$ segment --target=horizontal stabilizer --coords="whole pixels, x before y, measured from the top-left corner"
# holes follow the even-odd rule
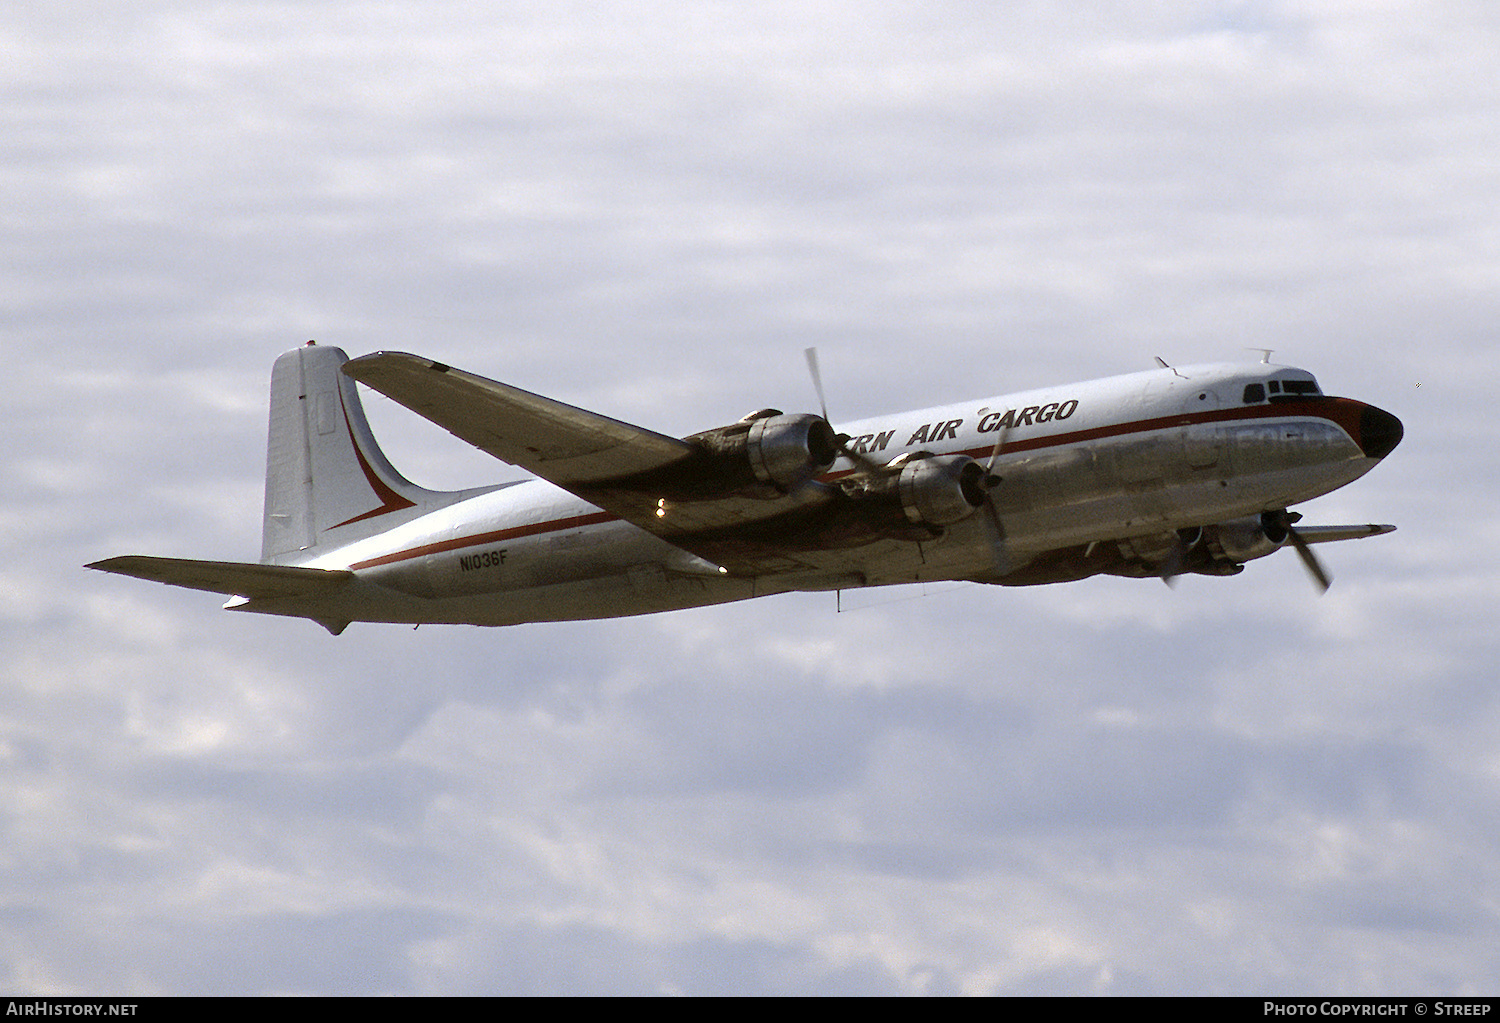
[[[1297,526],[1297,533],[1309,544],[1347,540],[1385,534],[1395,531],[1397,526],[1389,524],[1366,524],[1359,525]]]
[[[330,591],[352,579],[354,574],[348,571],[248,563],[211,561],[144,556],[121,556],[90,564],[84,567],[121,575],[209,592],[260,599],[312,596]]]

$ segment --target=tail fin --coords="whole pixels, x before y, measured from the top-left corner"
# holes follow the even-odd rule
[[[377,533],[460,498],[463,494],[428,491],[413,484],[396,471],[380,450],[368,425],[354,381],[340,371],[348,357],[342,349],[310,343],[283,354],[275,363],[272,376],[263,533],[262,562],[286,564],[306,559],[303,553],[328,545],[339,546]]]

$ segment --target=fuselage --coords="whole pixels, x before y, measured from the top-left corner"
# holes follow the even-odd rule
[[[991,515],[976,515],[920,542],[891,541],[850,549],[840,572],[748,578],[735,576],[547,482],[535,480],[488,489],[372,536],[291,563],[354,571],[356,583],[325,601],[315,617],[370,621],[498,624],[629,615],[742,599],[774,592],[959,579],[999,583],[1050,582],[1094,573],[1073,567],[1050,576],[1038,567],[1060,551],[1114,543],[1130,545],[1303,502],[1350,483],[1371,469],[1401,438],[1396,417],[1359,401],[1323,396],[1310,373],[1291,367],[1252,363],[1164,369],[877,417],[842,425],[852,451],[881,464],[907,453],[963,454],[992,465],[1001,480],[990,493],[1004,545],[999,555]],[[306,615],[306,607],[260,600],[241,604],[247,610]],[[859,470],[843,457],[822,478],[829,482]]]

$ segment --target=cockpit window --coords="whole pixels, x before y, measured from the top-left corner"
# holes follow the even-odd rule
[[[1315,380],[1311,377],[1297,378],[1280,377],[1260,382],[1247,384],[1244,389],[1242,399],[1244,404],[1254,404],[1263,402],[1268,399],[1272,402],[1296,400],[1308,396],[1320,396],[1322,392]]]
[[[1298,379],[1284,379],[1268,381],[1268,386],[1272,401],[1289,401],[1308,396],[1318,396],[1322,393],[1316,381],[1310,378]]]

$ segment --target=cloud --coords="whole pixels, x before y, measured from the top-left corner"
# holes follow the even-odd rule
[[[162,3],[17,9],[0,17],[6,160],[0,334],[7,358],[0,639],[0,985],[32,993],[1051,993],[1474,992],[1497,974],[1496,848],[1494,488],[1485,469],[1497,265],[1492,218],[1494,14],[1484,5],[1238,4],[754,5],[509,4],[494,8]],[[302,621],[219,615],[213,597],[84,573],[81,564],[123,552],[247,559],[257,551],[267,371],[276,354],[310,338],[350,350],[408,349],[673,434],[729,422],[750,408],[814,404],[799,348],[818,344],[835,419],[1176,363],[1236,358],[1253,345],[1403,417],[1407,441],[1375,474],[1306,508],[1310,521],[1394,521],[1401,532],[1328,550],[1336,587],[1317,599],[1291,554],[1255,562],[1236,579],[1104,580],[1025,590],[967,586],[781,597],[647,618],[495,630],[356,626],[337,639]],[[374,426],[396,465],[426,485],[455,488],[519,475],[372,395]]]

